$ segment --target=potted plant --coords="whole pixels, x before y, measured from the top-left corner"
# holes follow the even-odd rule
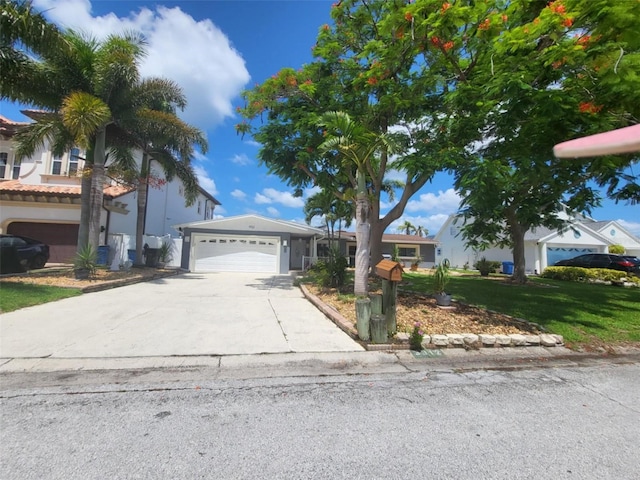
[[[441,263],[437,267],[433,277],[433,285],[434,295],[437,305],[444,306],[449,306],[451,303],[451,295],[446,293],[445,289],[450,279],[450,263],[448,259],[443,259]]]
[[[483,257],[475,263],[473,267],[480,271],[481,276],[488,276],[490,272],[494,272],[498,268],[500,268],[500,262],[487,260],[486,257]]]
[[[172,244],[168,242],[163,242],[161,246],[158,250],[158,265],[157,263],[158,268],[164,268],[172,259],[173,254],[172,251]]]
[[[418,268],[420,263],[422,260],[421,256],[418,255],[412,260],[410,268],[411,271],[417,271]]]
[[[96,273],[97,265],[97,252],[89,243],[78,251],[74,257],[73,261],[74,273],[76,279],[83,280],[88,278]]]

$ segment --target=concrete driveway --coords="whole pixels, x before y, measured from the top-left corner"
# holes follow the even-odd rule
[[[300,352],[335,352],[362,351],[362,347],[345,334],[305,299],[299,289],[293,286],[291,276],[273,276],[266,274],[219,273],[215,274],[186,274],[80,296],[0,315],[0,358],[112,358],[121,357],[223,355]]]

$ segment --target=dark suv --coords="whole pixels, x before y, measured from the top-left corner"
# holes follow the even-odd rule
[[[22,272],[29,269],[36,269],[43,268],[49,259],[49,246],[37,240],[26,237],[14,235],[2,234],[0,237],[0,273],[11,273]]]
[[[569,259],[556,262],[553,266],[570,266],[588,268],[605,268],[617,270],[635,274],[640,276],[640,265],[637,264],[621,255],[602,253],[591,253],[582,255]]]

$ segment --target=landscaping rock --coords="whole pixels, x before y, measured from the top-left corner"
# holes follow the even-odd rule
[[[496,337],[493,335],[484,334],[480,334],[479,337],[482,344],[483,345],[490,346],[494,346],[496,342]]]
[[[429,335],[424,335],[423,338],[422,344],[423,346],[428,345],[431,343],[431,336]]]
[[[541,345],[547,347],[555,347],[557,342],[555,337],[553,335],[549,334],[542,334],[539,336]]]
[[[433,335],[431,338],[431,343],[432,343],[436,346],[448,346],[449,343],[448,336],[439,334],[440,335]]]
[[[404,341],[408,341],[410,336],[410,334],[406,332],[399,332],[396,334],[396,338],[399,340]]]
[[[448,334],[449,344],[453,346],[459,346],[459,347],[463,346],[464,342],[464,336],[460,334]]]
[[[526,344],[529,345],[536,345],[536,346],[540,345],[540,336],[536,335],[527,335],[525,336],[526,340]]]
[[[525,346],[526,344],[526,338],[524,335],[518,334],[512,334],[510,335],[511,339],[511,344],[514,346]]]
[[[508,335],[496,335],[496,343],[501,346],[507,347],[511,345],[511,337]]]
[[[472,347],[477,347],[479,344],[479,336],[475,334],[464,334],[463,336],[463,340],[466,345]]]
[[[564,340],[562,335],[555,334],[551,334],[556,338],[556,342],[558,345],[562,345],[564,344]]]

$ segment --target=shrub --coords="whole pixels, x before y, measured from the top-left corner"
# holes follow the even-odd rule
[[[483,257],[474,264],[474,268],[478,270],[484,276],[488,275],[491,272],[493,272],[501,266],[501,263],[497,261],[491,261],[486,259],[486,257]]]
[[[424,337],[424,333],[421,329],[421,326],[419,322],[415,322],[413,330],[409,338],[410,350],[421,351],[422,349],[422,342]]]
[[[345,256],[341,254],[337,248],[332,248],[329,255],[328,259],[320,261],[311,267],[310,271],[316,275],[316,282],[322,286],[339,288],[343,286],[346,278],[346,270],[348,266],[348,262]]]
[[[564,281],[585,282],[597,280],[604,281],[620,281],[623,277],[635,282],[636,280],[633,276],[625,272],[609,269],[591,269],[579,267],[563,266],[552,266],[547,268],[542,272],[541,277]]]
[[[625,253],[625,247],[621,245],[617,244],[613,245],[610,245],[608,249],[609,253],[621,255]]]

